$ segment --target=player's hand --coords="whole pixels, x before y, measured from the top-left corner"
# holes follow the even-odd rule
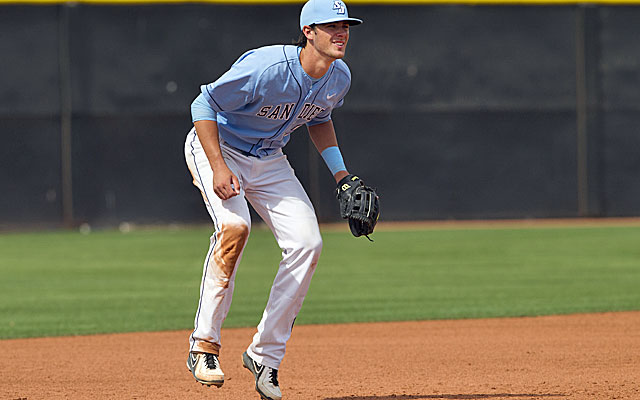
[[[225,200],[229,199],[239,194],[240,194],[240,185],[238,179],[228,167],[225,166],[221,168],[217,168],[214,172],[213,183],[214,192],[220,199]]]

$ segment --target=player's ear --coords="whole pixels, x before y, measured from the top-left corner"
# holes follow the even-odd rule
[[[304,25],[302,32],[308,40],[311,39],[313,39],[313,35],[315,32],[314,28],[311,26]]]

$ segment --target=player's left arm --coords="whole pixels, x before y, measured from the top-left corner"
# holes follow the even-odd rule
[[[340,213],[342,218],[348,219],[351,231],[354,236],[367,236],[373,232],[380,213],[379,198],[375,190],[364,185],[358,176],[350,174],[347,170],[338,147],[333,121],[329,120],[325,122],[308,126],[310,136],[316,148],[331,171],[337,184],[337,196],[340,207]]]
[[[332,120],[327,121],[322,123],[309,126],[308,127],[310,137],[316,148],[333,174],[336,183],[349,174],[344,163],[341,153],[338,146],[335,130]]]

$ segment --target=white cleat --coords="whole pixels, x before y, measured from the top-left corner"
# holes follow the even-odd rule
[[[244,352],[242,356],[243,366],[251,372],[254,376],[256,384],[255,388],[263,400],[281,400],[282,396],[277,378],[278,370],[262,365],[251,359],[247,352]]]
[[[210,386],[213,385],[220,388],[224,382],[224,374],[220,367],[220,364],[217,355],[206,353],[200,353],[190,352],[187,361],[187,366],[196,380],[204,385]]]

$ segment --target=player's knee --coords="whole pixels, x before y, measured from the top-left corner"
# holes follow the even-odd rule
[[[220,278],[225,282],[229,282],[232,276],[248,238],[250,230],[248,225],[242,221],[230,224],[222,225],[220,230],[216,233],[215,237],[216,243],[214,248],[213,259],[218,270]]]
[[[317,236],[313,236],[305,238],[300,244],[300,251],[299,256],[308,261],[307,274],[312,274],[316,267],[319,259],[323,244],[321,236],[318,234]]]
[[[322,237],[319,234],[315,235],[308,235],[300,239],[299,244],[300,248],[303,252],[312,254],[318,256],[321,252],[323,244]]]

